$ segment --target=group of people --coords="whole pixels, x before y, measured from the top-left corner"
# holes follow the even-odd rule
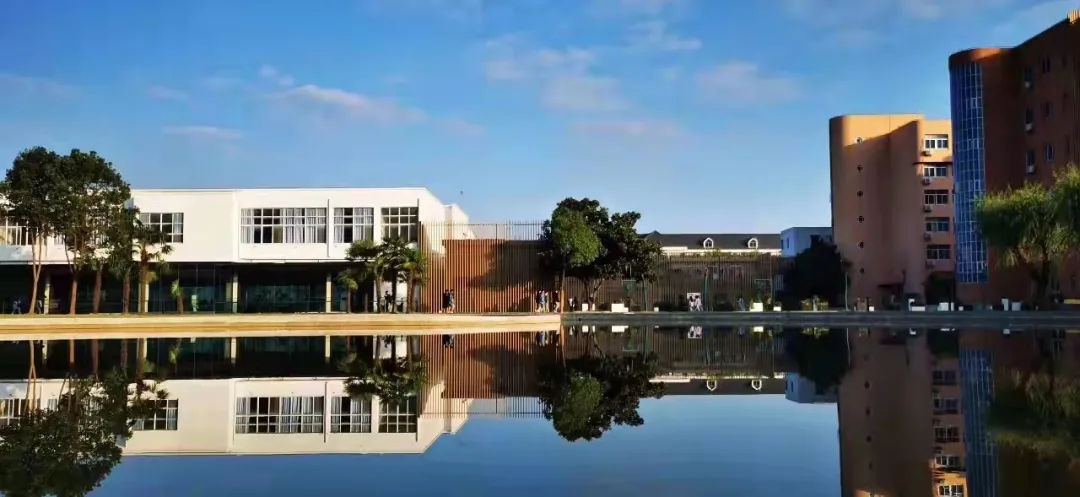
[[[442,313],[454,313],[456,304],[455,301],[454,289],[445,289],[442,295]]]
[[[536,312],[561,312],[561,304],[560,295],[558,291],[551,292],[544,290],[538,290],[535,294]]]

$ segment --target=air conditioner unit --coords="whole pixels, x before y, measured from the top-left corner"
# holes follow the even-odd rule
[[[936,263],[936,261],[932,260],[927,260],[926,262],[926,266],[927,268],[931,268],[935,267]]]
[[[931,156],[932,154],[933,153],[929,150],[923,150],[921,153],[922,156],[927,157]]]
[[[1025,126],[1025,131],[1028,132],[1032,132],[1033,130],[1033,123],[1026,123]]]
[[[1032,81],[1028,80],[1025,80],[1023,85],[1025,89],[1030,89],[1032,86]]]
[[[924,239],[928,241],[932,239],[932,235],[933,236],[931,232],[924,232]]]
[[[933,182],[932,178],[928,177],[925,177],[922,179],[922,183],[925,185],[929,185]]]
[[[932,212],[933,208],[931,205],[927,204],[926,203],[923,207],[923,211],[927,213]]]
[[[1034,164],[1030,164],[1026,166],[1026,170],[1027,174],[1034,174],[1036,170],[1036,166]]]

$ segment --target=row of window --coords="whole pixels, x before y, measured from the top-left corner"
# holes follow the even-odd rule
[[[951,259],[951,245],[933,244],[928,244],[925,251],[926,255],[926,260],[931,261],[946,261]]]
[[[1029,175],[1035,173],[1037,165],[1037,155],[1035,149],[1028,149],[1026,152],[1026,170]],[[1043,153],[1046,165],[1052,164],[1055,159],[1055,150],[1054,143],[1048,142],[1043,145]],[[1066,135],[1064,142],[1064,154],[1067,156],[1071,154],[1071,138]]]
[[[253,208],[241,210],[241,244],[292,244],[327,243],[327,208]],[[361,207],[333,208],[333,243],[350,243],[374,238],[375,215],[373,208]],[[382,239],[399,237],[411,242],[418,242],[419,230],[418,207],[389,207],[381,209]],[[167,243],[176,244],[184,243],[184,213],[140,213],[140,221],[146,225],[157,228],[164,233]],[[0,218],[0,245],[12,245],[25,246],[31,243],[26,229]]]
[[[325,397],[245,397],[236,399],[235,434],[259,433],[324,433],[324,407]],[[342,397],[332,397],[331,401],[330,426],[331,433],[372,433],[372,402]],[[418,400],[414,397],[401,404],[380,403],[379,433],[416,433],[418,420]]]
[[[924,150],[949,150],[949,136],[945,134],[930,134],[924,136],[924,142],[923,146]]]
[[[1035,110],[1028,108],[1030,109],[1025,109],[1025,116],[1024,120],[1025,126],[1025,131],[1032,133],[1035,127]],[[1050,119],[1054,114],[1054,107],[1053,102],[1048,100],[1049,101],[1044,101],[1041,107],[1043,119]],[[1069,94],[1067,92],[1062,94],[1061,105],[1067,109],[1069,108],[1070,100]]]
[[[922,173],[924,178],[945,178],[949,176],[948,167],[943,165],[925,165],[922,169]]]
[[[150,417],[135,421],[134,430],[139,431],[174,431],[178,429],[178,399],[155,399],[148,401],[154,404],[154,412]],[[15,398],[11,399],[0,399],[0,427],[16,423],[20,417],[27,413],[32,403],[27,399]],[[57,405],[57,399],[48,399],[47,409],[55,409]],[[39,407],[40,402],[36,402]]]
[[[924,205],[948,205],[949,203],[950,192],[947,190],[924,190]]]

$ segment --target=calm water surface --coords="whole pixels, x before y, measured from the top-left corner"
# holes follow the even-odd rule
[[[17,422],[16,412],[30,400],[45,408],[60,394],[64,377],[101,375],[120,368],[160,379],[169,396],[152,415],[138,422],[121,458],[92,496],[159,495],[163,496],[288,495],[360,489],[404,495],[655,495],[856,496],[860,495],[977,496],[1080,495],[1080,476],[1067,454],[1075,441],[1060,435],[1060,451],[1033,452],[1028,444],[996,444],[1002,426],[1017,439],[1039,438],[1019,420],[1032,418],[1021,402],[1000,407],[1012,391],[1041,392],[1039,378],[1055,377],[1053,397],[1067,405],[1080,395],[1072,380],[1079,372],[1080,334],[1061,332],[1004,333],[1000,330],[741,329],[619,327],[556,332],[407,337],[187,338],[34,342],[34,395],[27,395],[30,342],[0,342],[0,426]],[[346,384],[366,384],[392,370],[400,376],[421,375],[416,392],[393,402],[347,389]],[[0,469],[2,483],[13,474]],[[1018,381],[1027,389],[1008,388]]]

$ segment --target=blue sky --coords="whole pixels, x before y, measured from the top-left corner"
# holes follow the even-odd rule
[[[666,495],[710,497],[719,495],[773,497],[831,497],[839,494],[839,451],[835,405],[799,405],[778,396],[673,397],[643,401],[639,412],[646,421],[644,426],[616,428],[597,441],[568,443],[561,439],[544,419],[470,419],[457,435],[444,435],[423,455],[224,457],[146,457],[125,459],[94,496],[158,495],[163,497],[257,495],[268,497],[306,495],[340,491],[353,494],[359,489],[375,495],[566,496],[618,495],[624,497]]]
[[[827,118],[844,113],[914,112],[948,118],[947,56],[969,47],[1016,44],[1062,18],[1080,2],[1073,0],[762,0],[747,2],[688,0],[323,0],[317,2],[189,0],[181,2],[41,0],[3,3],[0,12],[0,157],[12,157],[26,146],[95,149],[112,161],[135,187],[427,186],[446,203],[457,202],[477,221],[532,220],[546,217],[558,199],[588,195],[615,209],[642,212],[641,228],[673,232],[770,231],[829,222]]]

